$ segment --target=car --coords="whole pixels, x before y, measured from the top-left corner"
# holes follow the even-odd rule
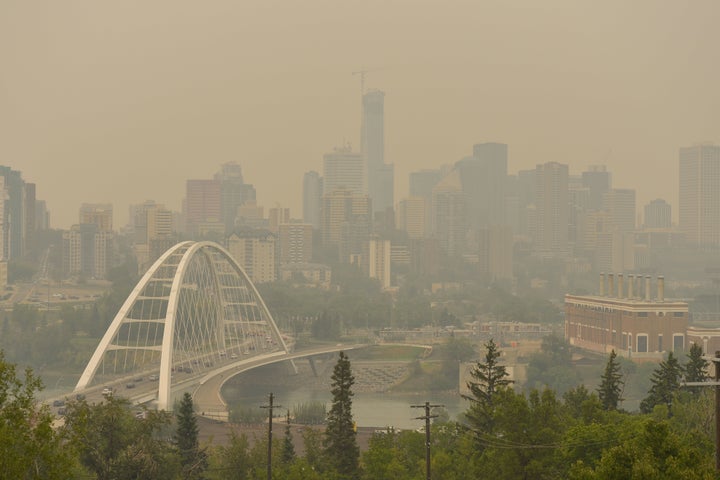
[[[150,375],[148,377],[149,382],[150,381],[157,381],[159,380],[159,376],[154,374]]]
[[[139,382],[143,381],[143,377],[137,377],[133,379],[133,382]]]
[[[66,409],[64,408],[59,408],[58,411],[58,415],[62,416],[66,415]]]
[[[86,396],[84,394],[78,393],[75,397],[77,401],[80,401],[85,400]]]
[[[106,395],[112,395],[113,393],[113,389],[108,387],[104,387],[102,391],[102,395],[108,396]]]
[[[192,373],[192,369],[188,367],[185,367],[182,371],[185,373]]]
[[[127,383],[126,385],[126,389],[132,389],[136,387],[135,383]]]
[[[220,357],[224,357],[228,355],[227,354],[225,351],[220,351],[219,354]]]
[[[234,353],[229,357],[232,359],[237,359],[238,357],[238,355]]]
[[[206,367],[212,367],[213,365],[213,363],[211,362],[205,362],[204,365]]]
[[[65,402],[62,400],[54,400],[53,402],[53,406],[56,407],[61,407],[65,405]]]

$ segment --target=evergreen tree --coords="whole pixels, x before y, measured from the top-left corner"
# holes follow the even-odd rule
[[[703,354],[702,348],[698,343],[693,343],[688,354],[688,361],[684,367],[684,373],[685,381],[690,382],[703,382],[707,380],[708,376],[707,372],[708,362],[702,358]],[[697,395],[703,387],[688,387],[688,389]]]
[[[197,419],[194,411],[194,407],[191,395],[186,392],[181,400],[178,411],[176,415],[177,423],[177,427],[174,439],[174,443],[179,453],[183,472],[183,478],[188,479],[200,479],[208,464],[206,450],[199,447]]]
[[[283,441],[282,458],[283,464],[289,464],[293,462],[295,458],[295,453],[293,439],[291,432],[290,423],[290,413],[288,410],[287,417],[287,421],[285,429],[285,433]]]
[[[620,366],[617,360],[617,354],[613,348],[606,364],[605,370],[601,377],[601,383],[597,390],[602,405],[605,410],[617,410],[619,403],[623,401],[622,394],[624,383],[623,376],[620,372]]]
[[[670,415],[672,402],[674,394],[678,391],[683,370],[673,352],[669,352],[667,359],[661,363],[651,376],[651,381],[652,385],[647,397],[641,402],[640,407],[641,412],[646,413],[651,413],[655,406],[663,404],[667,406],[668,410],[668,415]]]
[[[354,479],[359,477],[359,450],[356,438],[356,431],[351,410],[353,393],[351,389],[355,381],[351,368],[350,361],[344,352],[340,352],[338,361],[334,369],[332,377],[332,404],[328,414],[324,445],[324,453],[329,465],[333,467],[342,479]]]
[[[493,403],[493,399],[498,391],[510,385],[512,381],[507,379],[508,374],[505,366],[499,364],[501,352],[492,338],[485,345],[486,354],[484,361],[478,361],[469,373],[474,380],[467,382],[467,386],[470,391],[470,395],[462,395],[465,399],[470,401],[471,405],[466,415],[473,428],[481,432],[486,433],[491,430]]]

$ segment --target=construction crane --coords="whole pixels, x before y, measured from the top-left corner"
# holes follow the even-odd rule
[[[372,72],[380,70],[380,68],[365,69],[364,67],[359,70],[351,72],[352,76],[359,75],[360,77],[360,87],[361,99],[364,94],[365,90],[365,78],[366,74]]]

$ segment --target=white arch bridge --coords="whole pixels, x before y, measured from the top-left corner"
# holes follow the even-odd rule
[[[144,275],[121,307],[91,358],[75,388],[75,392],[100,396],[103,390],[110,389],[137,402],[156,402],[158,410],[172,408],[175,395],[185,391],[194,391],[215,377],[273,362],[292,359],[304,354],[292,354],[260,295],[245,272],[225,249],[215,243],[186,241],[175,245],[162,255]],[[315,355],[324,352],[312,351],[305,355]],[[342,348],[334,347],[325,351],[334,351]]]

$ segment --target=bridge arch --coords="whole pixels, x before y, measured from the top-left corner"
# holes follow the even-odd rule
[[[164,253],[143,276],[121,307],[99,344],[75,387],[78,392],[100,384],[123,382],[143,378],[143,385],[157,381],[156,397],[158,409],[167,409],[172,406],[172,387],[234,362],[242,355],[249,359],[254,356],[289,352],[288,348],[267,307],[245,271],[224,248],[214,242],[187,242],[177,244]]]

